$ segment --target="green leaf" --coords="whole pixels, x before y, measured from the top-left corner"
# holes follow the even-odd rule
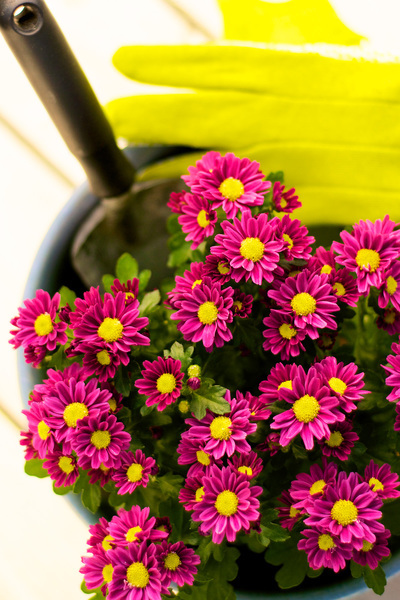
[[[141,316],[145,316],[151,313],[151,312],[159,303],[161,299],[160,293],[158,289],[152,291],[145,294],[140,304],[139,310]]]
[[[86,586],[84,579],[81,585],[81,591],[85,593],[86,594],[94,594],[92,593],[96,594],[87,600],[104,600],[105,597],[103,595],[100,588],[94,589],[89,590]]]
[[[380,564],[376,569],[372,569],[367,565],[363,566],[351,560],[350,567],[352,576],[356,578],[363,576],[365,582],[367,586],[373,590],[377,595],[383,595],[385,588],[387,582],[385,573],[383,569]]]
[[[59,291],[61,296],[60,303],[60,307],[64,307],[68,304],[71,309],[74,309],[75,302],[76,298],[76,295],[74,291],[65,286],[62,286]]]
[[[282,589],[288,589],[299,585],[304,579],[309,568],[306,553],[298,550],[297,546],[298,536],[292,534],[292,537],[283,542],[272,542],[266,552],[265,556],[265,560],[269,563],[276,566],[282,565],[275,577],[278,584]]]
[[[230,404],[223,398],[227,390],[221,386],[208,384],[203,381],[201,387],[197,390],[193,392],[190,405],[190,408],[196,418],[201,419],[205,416],[207,408],[216,414],[224,414],[230,411]]]
[[[270,523],[266,525],[261,524],[261,529],[263,537],[276,542],[282,542],[288,539],[290,535],[287,530],[282,527],[276,523]]]
[[[184,242],[181,246],[171,252],[167,262],[167,266],[173,268],[178,267],[186,262],[190,259],[192,251],[191,250],[191,242]]]
[[[53,491],[56,495],[60,495],[62,496],[67,494],[73,490],[73,485],[69,486],[55,486],[55,484],[53,481]]]
[[[186,350],[182,344],[178,342],[174,342],[174,343],[169,350],[164,350],[164,358],[171,357],[181,362],[181,370],[185,372],[190,365],[192,361],[192,357],[194,350],[194,346],[189,346]]]
[[[182,487],[183,483],[183,478],[179,475],[172,473],[167,473],[162,476],[157,478],[157,482],[161,489],[162,493],[166,496],[178,496],[179,492]]]
[[[50,476],[47,470],[43,468],[43,463],[46,461],[39,459],[32,459],[25,462],[24,469],[26,474],[40,478],[44,478]]]
[[[91,484],[89,483],[83,490],[81,494],[81,499],[84,506],[93,513],[96,513],[100,506],[101,500],[101,491],[100,487],[97,483],[95,484]]]
[[[135,258],[128,253],[123,253],[120,257],[117,262],[116,267],[116,274],[121,283],[125,283],[130,280],[138,276],[138,264]]]
[[[111,293],[111,286],[113,285],[114,281],[117,278],[113,275],[109,274],[105,274],[102,278],[102,284],[105,292]]]
[[[114,380],[115,389],[125,397],[127,397],[130,395],[131,387],[132,382],[126,369],[120,365],[115,375]]]
[[[147,286],[152,274],[151,270],[147,269],[143,269],[139,274],[139,293],[144,292]]]

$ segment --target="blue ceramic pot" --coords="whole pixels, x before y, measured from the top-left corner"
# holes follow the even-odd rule
[[[70,260],[70,247],[75,234],[81,223],[96,205],[97,199],[90,192],[86,182],[75,191],[50,228],[34,260],[24,291],[24,298],[34,298],[37,289],[44,289],[53,295],[66,281],[71,289],[79,290],[79,281],[73,271]],[[334,578],[327,583],[322,577],[317,580],[313,580],[314,584],[320,583],[320,587],[302,587],[287,591],[260,592],[237,590],[237,600],[362,600],[369,593],[363,581],[350,578],[335,583]],[[18,366],[20,387],[23,400],[25,404],[34,385],[42,381],[42,372],[25,363],[21,347],[18,351]],[[88,522],[93,524],[98,518],[83,507],[78,497],[71,494],[67,496]],[[388,578],[394,577],[400,570],[400,552],[398,551],[384,568]],[[255,576],[259,576],[262,569],[266,589],[276,587],[268,565],[261,560],[261,566]],[[254,579],[250,569],[254,567],[250,558],[248,568],[245,563],[241,568],[241,574],[244,570],[244,580],[247,576],[250,582]],[[143,149],[134,149],[129,151],[133,157]],[[152,161],[152,149],[148,155],[147,163]]]

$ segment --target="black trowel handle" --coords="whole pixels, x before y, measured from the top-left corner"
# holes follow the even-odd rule
[[[5,39],[71,152],[76,156],[86,173],[93,192],[101,198],[121,195],[131,187],[134,177],[134,168],[116,144],[112,130],[91,87],[59,27],[45,3],[41,0],[31,0],[27,2],[12,0],[0,0],[0,27]]]

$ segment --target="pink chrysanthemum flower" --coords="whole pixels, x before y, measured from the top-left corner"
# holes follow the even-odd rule
[[[113,569],[113,565],[111,564],[110,555],[100,548],[94,548],[89,552],[91,552],[90,556],[85,556],[81,558],[83,565],[79,571],[83,576],[87,590],[93,590],[101,587],[102,596],[107,596],[108,584],[112,581]]]
[[[183,214],[182,209],[186,202],[185,197],[190,195],[189,193],[184,191],[178,192],[171,192],[167,205],[173,213],[179,214]]]
[[[41,459],[46,458],[47,454],[53,452],[56,444],[54,433],[44,420],[50,415],[45,402],[31,402],[30,406],[28,410],[23,410],[22,413],[27,417],[29,430],[32,434],[32,444]]]
[[[285,191],[284,192],[285,186],[281,182],[277,181],[274,184],[272,194],[272,202],[275,210],[279,212],[292,213],[296,208],[300,208],[303,204],[298,200],[298,196],[296,194],[295,188],[291,188]]]
[[[72,329],[76,328],[85,314],[93,307],[97,305],[102,303],[101,294],[100,296],[99,286],[95,288],[93,287],[83,293],[83,298],[76,298],[75,303],[75,310],[71,312],[69,316]]]
[[[336,481],[338,466],[333,463],[327,463],[321,467],[315,463],[310,466],[310,473],[304,473],[298,474],[296,478],[292,483],[289,491],[293,502],[293,506],[303,512],[307,512],[310,505],[314,503],[315,499],[323,496],[327,485],[333,485]]]
[[[247,392],[243,395],[241,392],[237,391],[236,394],[236,398],[239,402],[243,398],[247,401],[250,412],[250,422],[256,422],[266,420],[272,415],[271,410],[268,409],[264,401],[259,397]]]
[[[209,201],[200,196],[189,194],[186,195],[186,202],[182,207],[182,214],[178,217],[178,221],[182,228],[182,231],[187,234],[185,238],[186,241],[192,241],[191,249],[194,250],[207,238],[213,235],[216,224],[218,220],[217,214],[210,204]]]
[[[20,445],[24,447],[24,457],[26,461],[36,458],[40,458],[37,451],[32,444],[33,434],[31,431],[20,431]]]
[[[280,437],[278,432],[272,432],[266,436],[265,441],[257,445],[256,450],[269,453],[271,457],[278,453],[282,447],[279,442],[279,437]]]
[[[329,281],[335,294],[336,294],[338,301],[353,307],[357,305],[361,293],[358,290],[357,282],[352,275],[349,269],[343,267],[334,272],[333,271],[329,277]]]
[[[284,243],[283,254],[286,260],[291,261],[296,259],[307,260],[311,257],[312,243],[313,245],[316,239],[312,236],[308,235],[308,230],[305,226],[301,225],[301,221],[297,219],[291,219],[289,215],[285,214],[282,219],[274,218],[270,224],[274,224],[277,237],[283,240]]]
[[[215,168],[221,158],[222,158],[220,153],[216,151],[210,151],[204,154],[200,160],[196,161],[196,166],[188,166],[189,175],[184,175],[181,177],[188,187],[192,189],[199,181],[200,177],[204,177],[204,174],[211,173]]]
[[[235,288],[233,296],[233,303],[232,308],[234,316],[242,318],[247,318],[251,314],[253,302],[253,296],[250,294],[246,294]]]
[[[302,531],[303,538],[298,543],[298,549],[306,552],[309,565],[312,569],[317,570],[321,568],[330,568],[336,573],[345,568],[347,563],[353,557],[353,550],[351,545],[341,542],[339,538],[326,531],[317,528],[315,529],[306,529]]]
[[[138,299],[139,289],[139,279],[135,277],[135,278],[129,280],[124,283],[119,281],[119,279],[114,279],[113,285],[111,285],[111,291],[114,296],[119,292],[123,292],[125,295],[125,301],[127,304],[133,301]]]
[[[400,332],[400,313],[394,307],[389,307],[384,310],[383,314],[379,316],[376,320],[376,324],[378,328],[385,330],[390,335],[398,335]]]
[[[41,367],[40,366],[45,357],[47,353],[46,346],[38,346],[28,345],[24,350],[24,359],[27,364],[31,364],[35,368]]]
[[[228,260],[222,257],[209,254],[206,258],[204,266],[204,275],[211,277],[213,280],[218,281],[222,284],[229,282],[231,278],[232,268],[230,265]]]
[[[195,286],[190,297],[182,301],[179,310],[171,315],[171,319],[179,321],[177,326],[186,341],[202,342],[207,351],[211,352],[214,346],[221,347],[232,338],[232,333],[228,327],[233,319],[232,309],[233,299],[233,288],[221,289],[221,284],[205,277],[201,285]]]
[[[261,472],[263,468],[263,464],[262,459],[257,456],[256,452],[251,451],[247,454],[234,454],[231,459],[228,459],[228,466],[237,474],[242,473],[249,481],[257,477]]]
[[[347,267],[356,274],[357,283],[359,292],[364,295],[368,295],[371,285],[379,289],[384,281],[384,274],[394,260],[399,257],[399,248],[395,238],[388,235],[383,235],[379,233],[375,233],[372,227],[367,227],[361,220],[359,225],[354,226],[352,234],[344,230],[340,234],[343,244],[335,241],[332,244],[332,250],[337,253],[336,262]]]
[[[314,365],[319,374],[320,374],[325,385],[329,387],[332,393],[338,397],[340,408],[348,413],[357,409],[356,403],[363,399],[364,396],[370,392],[364,389],[364,373],[358,371],[357,365],[353,362],[346,365],[342,362],[338,362],[335,356],[329,356]]]
[[[294,326],[294,316],[284,311],[272,309],[269,315],[263,319],[263,324],[267,327],[263,331],[263,335],[265,339],[263,343],[263,350],[270,351],[275,355],[280,354],[282,360],[289,360],[293,357],[298,355],[306,349],[302,343],[307,336],[306,329],[299,328]]]
[[[203,477],[204,494],[202,501],[196,504],[192,516],[193,521],[200,522],[199,531],[204,534],[212,533],[212,542],[219,544],[226,537],[229,542],[234,542],[237,534],[241,529],[247,530],[251,527],[251,522],[256,521],[260,517],[259,508],[260,504],[257,498],[262,492],[262,487],[251,485],[244,475],[235,473],[228,467],[221,467],[213,466],[210,470],[208,476]]]
[[[314,446],[314,437],[318,440],[329,436],[329,424],[344,420],[345,415],[339,411],[339,400],[331,394],[329,389],[324,385],[315,368],[311,367],[307,373],[299,366],[297,375],[293,380],[293,389],[281,388],[281,397],[293,407],[275,416],[270,428],[280,430],[280,444],[285,447],[299,434],[307,450],[311,450]]]
[[[216,460],[213,455],[205,451],[206,440],[199,439],[190,437],[190,430],[189,430],[182,433],[180,442],[177,448],[178,458],[178,464],[185,465],[190,465],[187,475],[187,477],[201,477],[208,472],[209,467],[214,464],[221,464],[222,460]]]
[[[56,321],[57,312],[59,308],[60,300],[60,294],[56,293],[52,298],[47,291],[38,289],[34,299],[26,299],[23,306],[18,309],[18,316],[14,318],[11,322],[17,329],[10,331],[13,337],[9,342],[16,348],[22,346],[26,349],[28,346],[39,347],[46,347],[48,351],[52,351],[56,349],[57,344],[64,345],[68,339],[66,332],[67,324],[60,321]]]
[[[230,220],[241,210],[262,205],[264,201],[264,196],[271,186],[271,182],[264,180],[264,175],[260,169],[260,164],[247,158],[241,159],[229,152],[215,163],[212,170],[198,172],[197,181],[190,184],[192,192],[202,196],[213,203],[214,208],[221,206]]]
[[[108,591],[108,597],[111,600],[160,600],[162,592],[167,592],[167,589],[163,586],[156,556],[156,545],[144,542],[140,544],[131,544],[126,548],[117,548],[111,551],[109,556],[112,562],[113,568],[112,580],[109,584]]]
[[[78,363],[72,363],[71,365],[62,370],[47,369],[47,378],[43,380],[41,384],[35,384],[31,397],[31,400],[35,402],[42,402],[47,396],[52,395],[55,389],[55,384],[62,381],[68,384],[72,378],[77,382],[86,380],[89,375],[85,367],[80,366]]]
[[[277,506],[278,514],[281,526],[291,531],[295,526],[303,517],[303,511],[298,509],[294,505],[294,501],[289,491],[284,490],[279,498],[276,499],[284,506]]]
[[[383,280],[378,299],[378,304],[380,308],[386,308],[390,302],[397,311],[400,312],[400,261],[396,260],[391,265],[383,275]]]
[[[92,484],[99,483],[102,488],[111,480],[114,473],[114,469],[107,467],[102,464],[100,464],[99,468],[94,468],[93,469],[90,456],[83,455],[79,457],[79,467],[85,471],[86,471],[89,479],[89,483]]]
[[[163,411],[166,407],[175,402],[180,395],[182,386],[182,381],[184,374],[181,370],[181,362],[170,357],[166,358],[158,357],[156,361],[151,362],[146,359],[143,363],[142,378],[136,380],[135,384],[140,394],[147,396],[146,403],[147,407],[156,404],[159,411]]]
[[[315,251],[314,255],[310,257],[310,258],[307,264],[307,269],[311,271],[317,271],[321,275],[325,274],[328,275],[333,275],[335,272],[337,267],[334,254],[332,250],[326,250],[323,246],[319,246]]]
[[[377,533],[384,531],[384,525],[379,521],[382,517],[382,500],[371,490],[366,482],[360,482],[357,473],[352,472],[348,475],[342,471],[338,475],[336,484],[327,486],[323,497],[316,500],[308,509],[309,515],[305,520],[305,524],[311,527],[318,527],[335,536],[339,536],[342,543],[352,544],[355,549],[361,549],[364,541],[375,543]]]
[[[189,512],[193,511],[198,504],[203,501],[204,493],[203,481],[204,473],[195,476],[186,478],[184,487],[180,489],[179,496],[179,502],[183,504],[185,510]]]
[[[167,303],[171,308],[176,310],[181,307],[181,302],[189,296],[191,296],[195,287],[203,283],[204,271],[204,264],[200,262],[191,262],[189,270],[185,270],[183,276],[175,276],[175,287],[171,291],[167,293]]]
[[[56,487],[66,486],[67,487],[75,483],[79,475],[79,471],[76,459],[72,454],[66,454],[58,449],[53,452],[48,454],[43,464],[43,466],[48,472]]]
[[[111,395],[107,390],[101,390],[95,378],[86,383],[82,381],[77,381],[72,377],[68,383],[62,381],[55,383],[54,389],[49,396],[46,396],[46,405],[51,416],[45,418],[45,422],[54,432],[57,442],[63,444],[64,451],[69,452],[71,447],[65,445],[70,443],[78,423],[83,418],[89,416],[95,416],[99,414],[108,415],[109,407],[108,400]]]
[[[199,556],[195,553],[193,549],[187,547],[183,542],[179,541],[175,543],[170,543],[165,540],[157,545],[156,554],[160,572],[166,587],[170,587],[171,581],[180,587],[186,584],[192,585],[194,581],[194,577],[197,573],[196,565],[200,564],[201,560]]]
[[[130,510],[120,509],[117,515],[114,516],[109,523],[109,533],[112,537],[113,544],[117,547],[123,547],[134,542],[141,542],[145,540],[150,541],[158,541],[164,539],[168,536],[167,532],[154,529],[156,521],[155,517],[149,517],[150,510],[149,506],[142,509],[140,506],[134,505]]]
[[[367,565],[373,570],[377,568],[381,559],[390,556],[390,550],[388,546],[388,539],[391,534],[390,530],[386,529],[384,531],[376,533],[376,538],[375,542],[369,542],[365,540],[363,542],[362,548],[358,550],[354,548],[352,556],[352,560],[357,563],[364,566]]]
[[[260,393],[260,400],[267,404],[270,404],[283,399],[279,391],[283,388],[293,389],[293,381],[298,372],[298,366],[295,364],[288,364],[278,363],[273,367],[272,367],[266,379],[260,382],[259,387]]]
[[[137,299],[125,304],[125,293],[119,292],[114,296],[107,292],[104,297],[104,302],[98,302],[88,311],[84,315],[74,330],[75,337],[78,342],[91,343],[95,345],[106,343],[108,348],[115,352],[124,353],[129,353],[133,345],[149,345],[150,341],[148,337],[138,331],[147,326],[149,321],[147,317],[139,317],[139,303]]]
[[[318,337],[318,328],[337,329],[337,324],[332,314],[340,309],[337,304],[337,298],[330,285],[327,281],[327,276],[309,272],[308,270],[304,270],[294,278],[287,278],[285,282],[277,290],[271,289],[268,294],[282,309],[291,313],[294,317],[294,328],[305,329],[308,335],[314,340]]]
[[[79,350],[83,355],[82,361],[87,370],[88,374],[97,376],[100,382],[105,382],[111,379],[113,379],[118,368],[121,363],[126,366],[128,365],[130,359],[128,353],[124,353],[110,349],[107,342],[95,345],[91,343],[86,343],[84,342],[79,345]]]
[[[397,402],[400,398],[400,354],[396,354],[394,355],[387,355],[387,361],[390,366],[385,365],[381,365],[385,371],[389,374],[385,381],[386,385],[393,388],[387,397],[387,400],[391,402]]]
[[[253,217],[250,210],[243,210],[241,222],[236,216],[232,223],[224,220],[221,224],[224,233],[215,235],[215,241],[218,245],[212,246],[210,250],[211,254],[228,260],[232,270],[231,278],[238,282],[251,279],[256,285],[261,285],[264,280],[269,283],[273,281],[275,272],[280,272],[278,265],[280,257],[279,253],[284,249],[285,245],[282,241],[276,238],[274,226],[270,222],[266,213],[260,213],[257,217]]]
[[[355,443],[359,438],[358,434],[353,429],[353,424],[349,421],[346,420],[340,423],[336,423],[330,426],[330,435],[325,439],[319,441],[323,456],[334,457],[342,461],[348,460]]]
[[[384,500],[391,498],[396,498],[400,496],[400,492],[397,488],[400,486],[399,475],[391,471],[390,465],[386,463],[380,466],[371,460],[365,469],[364,478],[363,478],[368,484],[373,492],[375,492],[380,499]]]
[[[89,532],[91,535],[87,543],[89,547],[89,551],[91,551],[91,548],[95,548],[100,546],[105,552],[111,549],[116,546],[112,542],[112,537],[109,533],[109,523],[105,517],[100,517],[97,523],[89,525]]]
[[[117,494],[131,494],[139,485],[146,487],[148,483],[150,475],[154,475],[159,471],[155,460],[151,457],[147,457],[139,448],[134,453],[125,451],[121,453],[120,457],[121,461],[120,467],[114,470],[112,478],[118,490]]]
[[[71,439],[71,446],[78,456],[78,464],[80,465],[80,457],[85,456],[89,457],[91,461],[91,468],[98,469],[102,465],[107,468],[118,468],[121,460],[120,456],[121,452],[128,449],[131,439],[131,435],[125,431],[123,423],[117,421],[117,418],[111,414],[107,415],[103,414],[95,417],[88,416],[80,420],[77,424],[76,430]]]
[[[217,415],[208,410],[206,416],[200,420],[193,417],[185,420],[186,424],[190,426],[187,435],[192,438],[205,441],[204,451],[211,454],[216,460],[225,455],[230,456],[236,451],[239,452],[248,453],[251,448],[249,444],[246,440],[247,436],[255,432],[257,425],[254,423],[250,423],[250,412],[247,401],[243,399],[230,398],[230,393],[228,389],[224,397],[230,403],[231,411],[222,415]]]

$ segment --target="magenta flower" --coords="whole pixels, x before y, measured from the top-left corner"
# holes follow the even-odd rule
[[[47,378],[43,380],[41,384],[35,384],[31,397],[31,401],[38,402],[43,401],[46,396],[53,395],[56,383],[62,381],[68,384],[73,377],[77,382],[84,381],[88,378],[89,374],[85,368],[76,363],[72,363],[71,365],[62,370],[47,369]]]
[[[221,158],[221,154],[216,151],[210,151],[204,154],[200,160],[196,161],[196,166],[188,166],[189,175],[184,175],[181,177],[188,187],[191,188],[198,183],[200,178],[204,176],[204,175],[213,171]]]
[[[134,505],[130,510],[120,509],[117,515],[113,516],[109,524],[109,534],[111,535],[113,544],[117,547],[123,547],[134,542],[138,546],[143,540],[154,541],[158,541],[167,537],[169,533],[155,529],[156,520],[155,517],[149,517],[150,510],[148,506],[142,509],[140,506]]]
[[[230,265],[228,260],[222,257],[216,256],[209,254],[206,258],[204,266],[204,275],[211,277],[213,280],[218,281],[222,284],[229,282],[231,278],[232,268]]]
[[[384,531],[384,526],[380,521],[382,514],[381,510],[382,502],[370,488],[366,482],[360,482],[357,474],[352,472],[348,475],[342,471],[338,475],[336,484],[327,486],[323,497],[316,500],[308,509],[309,515],[305,520],[305,524],[314,527],[320,528],[334,536],[338,536],[343,543],[352,544],[354,548],[361,549],[364,541],[375,543],[377,533]]]
[[[264,201],[264,196],[271,186],[271,182],[264,180],[264,175],[260,170],[260,164],[247,158],[240,159],[232,153],[228,153],[215,162],[212,169],[197,172],[197,181],[190,183],[191,191],[212,202],[214,208],[221,206],[229,219],[235,217],[239,210],[243,211],[244,209],[262,205]]]
[[[201,285],[195,286],[190,297],[182,301],[179,310],[171,315],[171,319],[179,321],[177,326],[186,341],[202,342],[207,351],[211,352],[214,346],[221,347],[232,338],[232,333],[228,327],[233,319],[232,309],[233,299],[233,288],[221,289],[221,284],[205,277]]]
[[[282,310],[276,310],[272,309],[269,315],[263,319],[263,324],[267,327],[263,331],[263,335],[265,339],[263,343],[263,350],[270,351],[275,355],[280,354],[281,360],[289,360],[293,357],[298,355],[306,349],[302,343],[307,336],[307,329],[299,328],[294,326],[294,316]]]
[[[310,465],[310,473],[300,473],[292,483],[289,491],[293,502],[293,506],[303,512],[307,512],[310,505],[314,503],[315,499],[323,496],[327,485],[332,485],[336,483],[337,471],[337,465],[333,463],[325,463],[322,468],[317,464]]]
[[[400,398],[400,354],[393,355],[387,355],[387,362],[391,366],[381,365],[385,371],[389,374],[385,381],[386,385],[393,388],[387,397],[387,400],[391,402],[397,402]]]
[[[184,487],[180,489],[179,496],[179,502],[183,504],[185,510],[189,512],[193,511],[198,504],[203,501],[204,493],[203,481],[204,473],[202,473],[195,476],[186,478]]]
[[[353,431],[353,426],[351,422],[347,420],[331,425],[330,428],[330,435],[325,439],[319,441],[322,450],[322,454],[325,456],[337,458],[342,461],[348,460],[355,443],[359,438],[358,434]]]
[[[111,285],[111,291],[115,297],[119,291],[125,293],[125,301],[127,304],[135,300],[137,300],[139,292],[139,279],[135,277],[135,278],[129,280],[124,283],[119,281],[118,279],[114,279],[113,285]]]
[[[396,498],[400,496],[400,492],[397,488],[400,486],[399,475],[391,471],[390,465],[386,463],[380,466],[372,460],[366,467],[363,480],[367,482],[373,492],[375,492],[380,499],[384,500],[391,498]]]
[[[250,422],[256,422],[268,419],[272,413],[267,407],[265,403],[261,398],[262,397],[255,396],[249,392],[247,392],[243,395],[241,392],[237,391],[236,396],[237,401],[243,400],[243,398],[247,401],[250,412]]]
[[[66,454],[59,450],[54,450],[53,452],[48,454],[43,464],[43,466],[48,472],[56,487],[66,486],[67,487],[75,483],[79,475],[79,471],[76,459],[72,454]]]
[[[379,315],[376,320],[376,324],[378,328],[385,330],[390,335],[396,335],[400,333],[400,313],[396,309],[392,307],[388,307],[383,313],[383,315]]]
[[[25,460],[30,460],[36,458],[40,458],[37,451],[33,446],[32,441],[33,437],[33,433],[29,431],[20,431],[20,445],[24,447],[24,456]]]
[[[60,294],[56,293],[52,298],[46,291],[40,289],[36,291],[35,299],[26,299],[23,306],[18,309],[18,316],[14,318],[10,323],[18,329],[10,331],[13,337],[9,342],[16,348],[23,346],[24,348],[31,347],[45,347],[48,351],[52,351],[56,349],[57,344],[64,345],[68,339],[66,332],[67,324],[60,321],[56,321],[57,312],[59,308],[60,300]]]
[[[97,468],[93,468],[92,465],[91,458],[86,455],[81,455],[79,458],[79,467],[85,471],[86,471],[89,479],[89,483],[92,484],[99,482],[100,486],[103,487],[111,480],[114,473],[114,469],[106,467],[102,464]]]
[[[364,541],[361,549],[353,549],[352,559],[357,563],[364,566],[367,565],[373,570],[377,568],[381,559],[390,555],[390,550],[388,546],[388,539],[391,534],[390,530],[384,528],[384,531],[376,533],[376,538],[375,542]]]
[[[108,591],[108,597],[111,600],[159,600],[161,593],[167,591],[162,584],[161,580],[161,576],[156,558],[156,545],[144,542],[140,544],[129,544],[127,548],[120,547],[110,551],[109,556],[113,566],[112,580],[109,584]]]
[[[222,460],[216,460],[213,455],[205,451],[206,440],[194,438],[190,436],[190,429],[182,433],[180,442],[177,448],[178,456],[178,464],[183,465],[190,465],[187,475],[188,478],[193,477],[202,477],[204,473],[206,473],[211,465],[216,464],[222,464]]]
[[[399,257],[399,248],[397,236],[385,235],[376,232],[373,227],[368,225],[361,220],[359,225],[355,225],[351,234],[344,230],[340,234],[343,244],[335,241],[332,244],[332,250],[337,253],[336,262],[347,267],[356,274],[357,283],[359,291],[362,295],[367,295],[371,286],[373,286],[379,289],[384,281],[384,274],[387,270],[393,261]]]
[[[390,302],[396,310],[400,312],[400,261],[397,260],[391,264],[387,271],[383,275],[383,281],[378,299],[378,304],[380,308],[386,308]]]
[[[218,220],[217,214],[208,201],[202,197],[197,195],[187,194],[185,198],[186,202],[182,207],[182,213],[177,219],[180,224],[184,233],[188,234],[185,239],[187,241],[192,241],[191,249],[194,250],[207,238],[213,235],[216,224]]]
[[[291,188],[285,191],[284,192],[285,186],[278,181],[274,183],[272,194],[272,202],[275,210],[279,212],[292,213],[296,208],[300,208],[303,204],[298,200],[298,196],[296,194],[295,188]]]
[[[357,284],[357,282],[348,268],[343,267],[334,272],[333,271],[329,277],[329,281],[335,294],[336,294],[338,301],[353,307],[357,305],[360,295]]]
[[[168,405],[175,402],[180,395],[182,386],[182,380],[185,374],[181,372],[181,362],[170,357],[166,358],[158,357],[156,361],[151,362],[147,360],[143,361],[142,379],[137,379],[135,384],[140,394],[147,396],[146,405],[149,406],[156,404],[159,411],[163,411]]]
[[[175,288],[167,293],[168,300],[167,302],[171,308],[176,309],[180,308],[181,302],[191,296],[195,287],[203,283],[204,271],[204,264],[200,262],[191,262],[189,270],[185,270],[183,276],[175,276]]]
[[[276,238],[275,228],[270,222],[266,213],[260,213],[257,217],[253,217],[250,210],[243,210],[241,222],[236,216],[232,223],[224,220],[221,224],[224,233],[215,235],[215,241],[218,245],[212,246],[209,251],[219,258],[228,260],[232,270],[231,277],[237,282],[251,279],[256,285],[261,285],[264,280],[270,283],[274,278],[274,272],[281,272],[278,263],[280,258],[279,253],[284,249],[285,245],[283,241]]]
[[[192,521],[200,522],[199,531],[205,535],[211,532],[213,542],[219,544],[226,537],[229,542],[234,542],[237,534],[241,529],[248,530],[251,526],[251,522],[256,521],[260,517],[259,508],[260,504],[257,498],[262,492],[262,487],[251,485],[244,475],[235,473],[228,467],[221,467],[213,466],[210,470],[208,476],[203,477],[204,494],[202,501],[196,504],[192,516]]]
[[[346,365],[342,362],[338,362],[334,356],[329,356],[314,365],[319,374],[320,374],[325,385],[329,387],[332,393],[336,395],[339,400],[339,405],[342,410],[348,413],[357,409],[355,402],[359,402],[364,396],[370,392],[364,389],[364,373],[358,371],[357,365],[353,362]]]
[[[171,192],[167,205],[173,213],[179,214],[183,214],[182,209],[186,202],[185,197],[191,195],[184,191],[179,192]]]
[[[298,549],[306,552],[309,564],[312,569],[317,570],[323,567],[332,569],[336,573],[345,568],[347,563],[353,557],[353,550],[351,544],[346,544],[340,541],[339,537],[333,535],[329,532],[316,528],[314,529],[306,529],[302,531],[303,538],[298,543]]]
[[[94,548],[90,550],[91,555],[82,557],[82,562],[84,566],[80,568],[79,572],[83,574],[86,587],[90,590],[101,588],[102,594],[106,596],[109,584],[112,580],[113,572],[113,565],[111,564],[110,555],[100,548]]]
[[[80,420],[72,437],[71,442],[72,447],[78,456],[78,464],[81,464],[80,456],[86,456],[90,458],[92,468],[97,469],[102,465],[107,468],[118,468],[121,460],[120,456],[121,452],[128,449],[131,439],[130,434],[125,431],[123,423],[117,421],[117,418],[112,414],[107,415],[103,414],[95,417],[88,416]]]
[[[278,239],[282,239],[284,243],[283,254],[286,260],[291,261],[296,259],[307,260],[311,257],[312,244],[316,241],[314,237],[309,235],[306,227],[301,225],[301,221],[297,219],[292,219],[286,214],[280,219],[275,217],[270,223],[275,225],[275,229]]]
[[[283,388],[293,389],[293,380],[296,376],[298,372],[298,366],[295,364],[288,364],[278,363],[272,367],[266,379],[260,382],[259,387],[260,393],[260,399],[267,404],[270,404],[283,399],[279,391]]]
[[[79,346],[79,350],[83,355],[82,363],[87,370],[88,375],[96,375],[100,382],[105,382],[114,377],[120,364],[127,366],[130,359],[128,353],[123,353],[109,348],[109,344],[106,342],[100,343],[96,345],[91,343],[82,342]]]
[[[172,544],[164,540],[156,547],[156,557],[158,562],[160,573],[166,587],[169,587],[172,581],[179,586],[187,585],[192,585],[194,581],[194,577],[197,573],[196,565],[200,564],[201,560],[199,556],[195,553],[193,549],[187,547],[184,543],[180,541]]]
[[[100,517],[98,522],[94,524],[89,525],[89,532],[91,536],[87,542],[88,546],[91,548],[95,548],[99,546],[105,551],[107,551],[113,548],[112,540],[109,531],[109,523],[105,517]]]
[[[47,349],[46,346],[33,346],[31,344],[24,348],[24,359],[27,364],[31,364],[35,368],[39,368],[47,353]]]
[[[233,296],[233,304],[232,308],[234,316],[238,317],[243,318],[250,316],[252,310],[253,300],[253,296],[250,294],[246,294],[235,288]]]
[[[332,396],[328,388],[324,386],[315,368],[311,367],[307,373],[299,366],[298,372],[293,381],[293,389],[281,388],[282,398],[293,407],[275,416],[270,428],[280,430],[280,444],[285,447],[298,435],[300,435],[307,450],[311,450],[314,446],[314,437],[318,440],[329,436],[329,424],[344,420],[345,416],[338,409],[339,403],[338,399]]]
[[[228,459],[228,465],[235,473],[239,474],[243,474],[249,481],[257,477],[261,472],[263,468],[263,464],[262,459],[258,457],[254,451],[251,451],[247,454],[234,454],[231,459]]]
[[[337,298],[328,282],[326,276],[304,270],[295,277],[286,279],[279,289],[273,289],[268,292],[269,297],[276,301],[279,306],[284,310],[294,315],[294,328],[305,329],[308,335],[313,339],[318,337],[317,328],[321,328],[336,329],[338,325],[331,314],[339,310],[337,303]]]
[[[314,255],[310,257],[310,258],[307,264],[307,269],[311,271],[317,271],[321,276],[322,274],[333,275],[335,272],[337,267],[334,254],[332,250],[326,250],[323,246],[319,246],[315,251]]]
[[[278,514],[281,526],[291,531],[294,527],[303,517],[303,511],[295,507],[293,499],[289,491],[284,490],[279,498],[276,499],[284,506],[277,506]]]
[[[255,432],[257,425],[254,423],[250,423],[250,411],[246,399],[238,400],[234,398],[230,399],[230,393],[228,390],[224,397],[230,404],[231,408],[230,412],[223,415],[217,415],[208,410],[206,416],[200,420],[193,418],[186,419],[185,423],[191,427],[187,433],[188,437],[205,441],[204,452],[211,454],[216,460],[225,455],[230,456],[236,451],[245,453],[249,452],[251,448],[249,444],[246,440],[247,436]]]
[[[139,448],[134,453],[125,451],[120,454],[121,463],[119,467],[115,469],[112,475],[112,479],[118,489],[118,494],[131,494],[139,485],[146,487],[148,483],[150,475],[154,475],[159,471],[155,460],[151,457],[147,457]]]
[[[75,310],[71,312],[69,316],[72,328],[75,329],[78,325],[82,319],[85,314],[93,307],[97,305],[102,303],[99,287],[92,287],[88,291],[83,292],[83,298],[76,298],[75,303]]]
[[[37,452],[39,457],[42,459],[46,458],[47,454],[53,452],[56,444],[54,433],[44,420],[50,415],[45,402],[31,402],[28,410],[23,410],[22,413],[28,418],[28,429],[32,434],[31,443]]]

